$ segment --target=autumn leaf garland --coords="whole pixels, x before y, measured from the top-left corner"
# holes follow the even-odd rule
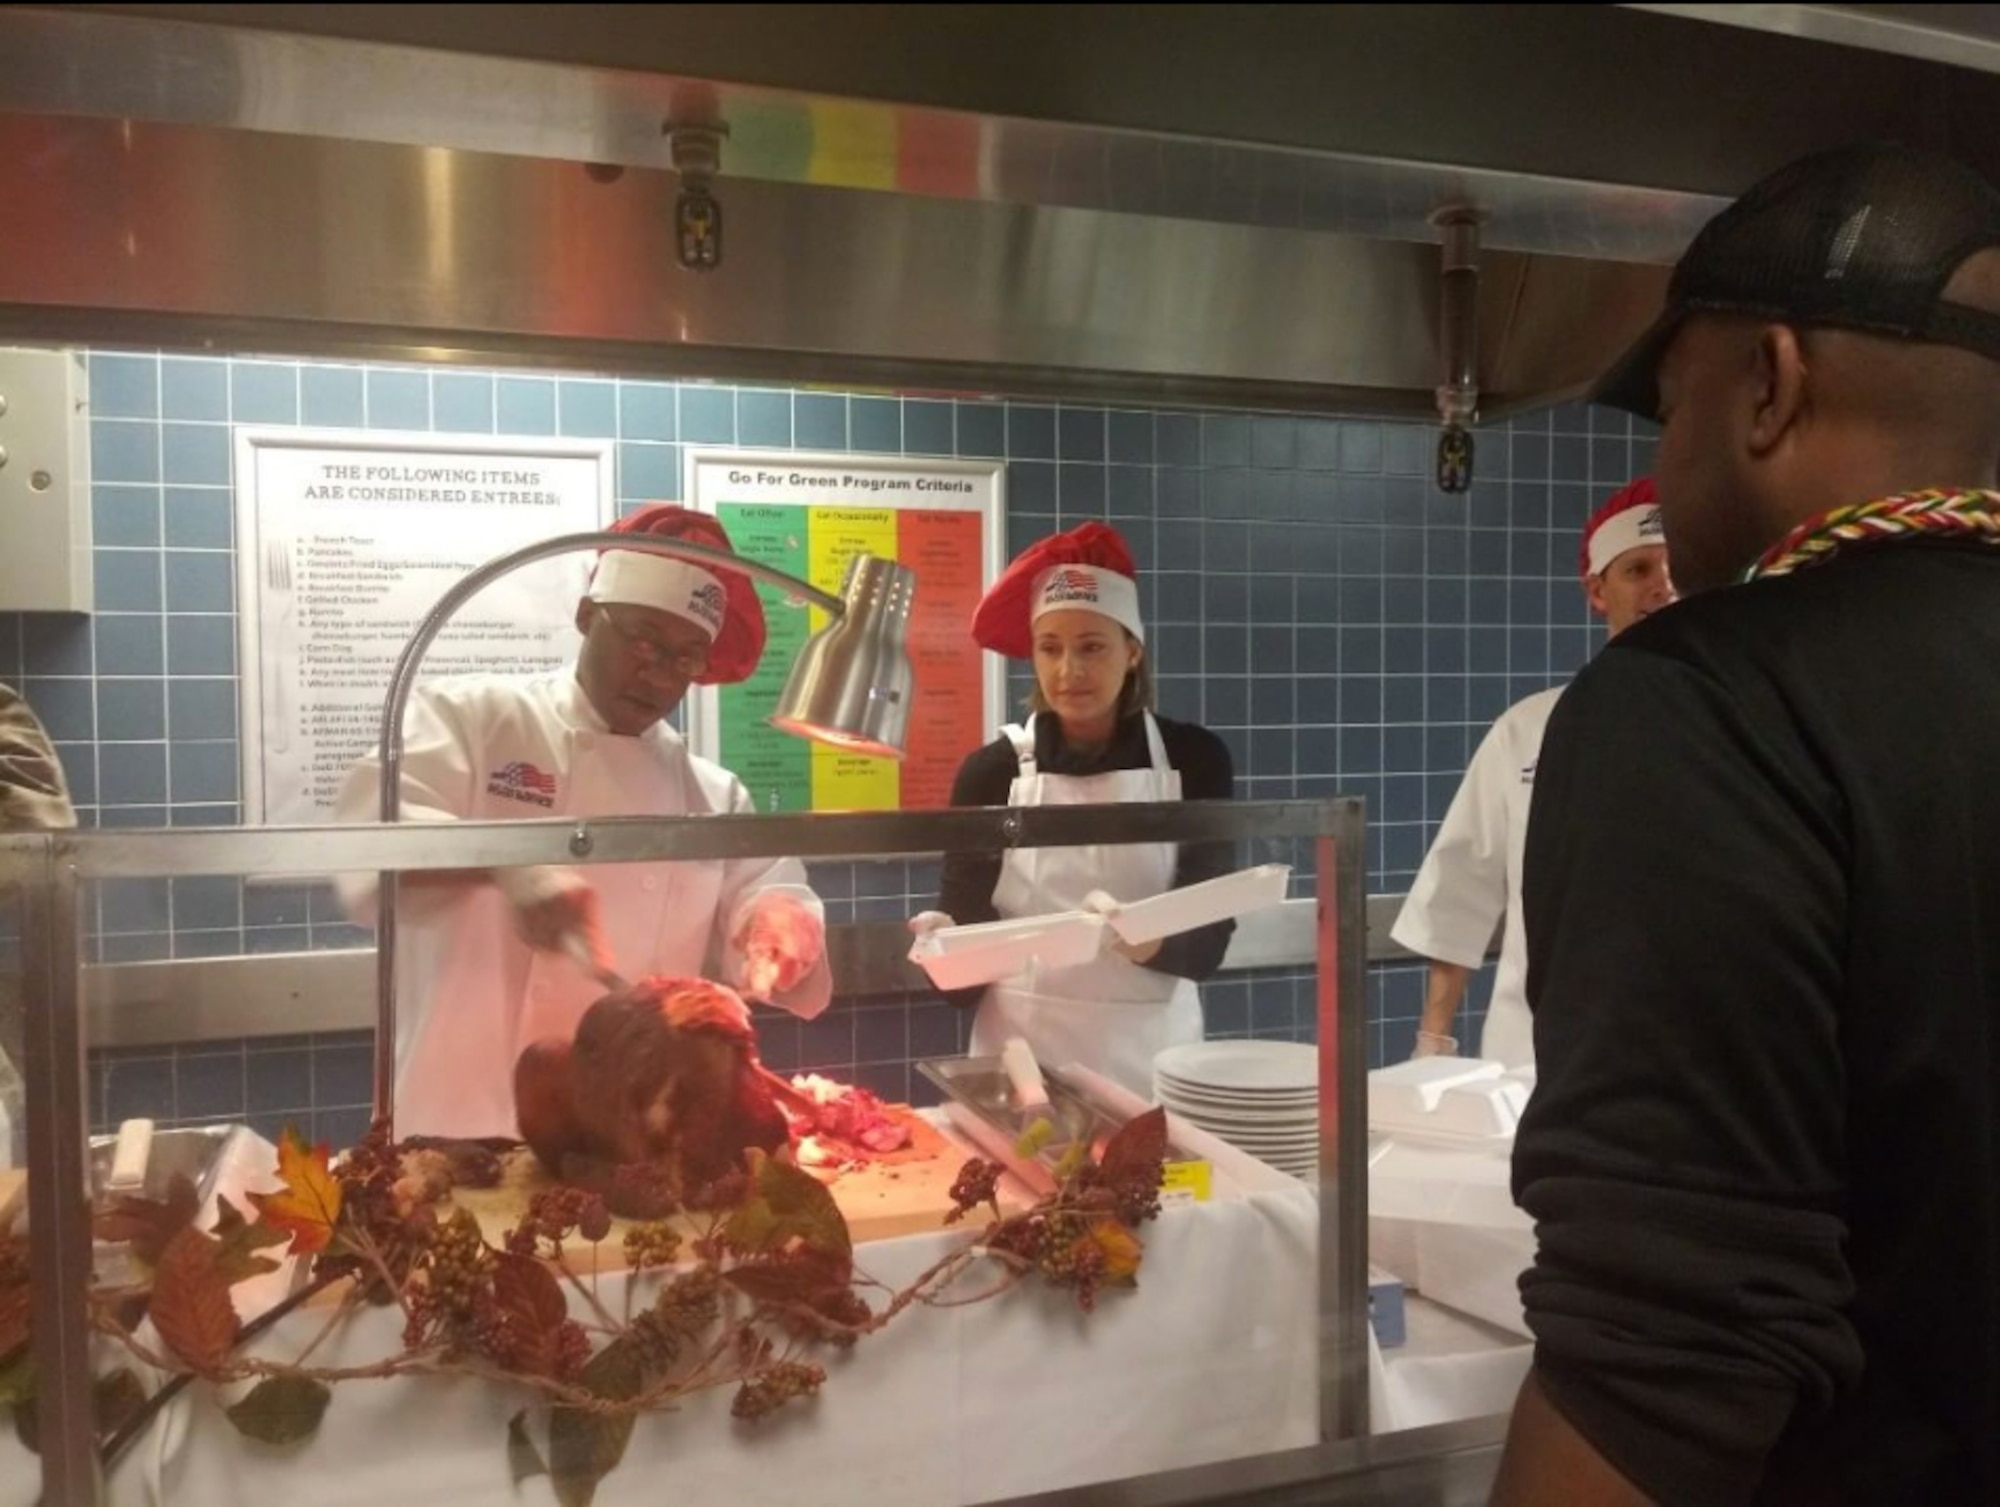
[[[671,1411],[705,1390],[732,1389],[731,1415],[745,1428],[816,1394],[827,1375],[811,1351],[851,1345],[916,1305],[989,1299],[1034,1276],[1065,1290],[1087,1311],[1103,1288],[1133,1286],[1144,1255],[1137,1227],[1157,1214],[1166,1140],[1164,1113],[1155,1109],[1129,1122],[1096,1157],[1073,1158],[1058,1189],[1029,1209],[1002,1217],[994,1193],[1000,1168],[972,1159],[954,1184],[955,1220],[985,1206],[993,1215],[981,1232],[874,1309],[863,1296],[850,1231],[828,1188],[790,1162],[751,1151],[734,1205],[698,1220],[690,1243],[669,1224],[635,1225],[626,1231],[627,1305],[648,1283],[657,1290],[650,1304],[620,1319],[575,1275],[528,1252],[603,1239],[611,1226],[594,1194],[539,1198],[500,1247],[489,1245],[467,1212],[408,1195],[407,1154],[379,1123],[339,1164],[288,1129],[278,1145],[279,1192],[249,1195],[255,1220],[223,1200],[211,1230],[196,1228],[194,1188],[175,1184],[162,1200],[122,1199],[98,1217],[98,1236],[126,1241],[150,1282],[143,1295],[157,1342],[142,1338],[130,1293],[92,1295],[95,1326],[156,1369],[220,1385],[252,1384],[225,1411],[240,1433],[269,1445],[292,1445],[317,1431],[337,1381],[428,1375],[477,1375],[528,1393],[502,1441],[515,1482],[546,1473],[564,1507],[588,1507],[599,1481],[621,1461],[639,1413]],[[352,1277],[319,1337],[366,1302],[398,1304],[405,1315],[402,1352],[336,1370],[310,1364],[317,1338],[290,1362],[245,1353],[231,1289],[277,1268],[279,1249],[312,1261],[314,1287]],[[0,1230],[0,1399],[31,1419],[35,1380],[25,1352],[32,1309],[24,1240]],[[103,1411],[126,1421],[157,1407],[127,1369]],[[971,1295],[956,1286],[983,1265],[993,1276]]]

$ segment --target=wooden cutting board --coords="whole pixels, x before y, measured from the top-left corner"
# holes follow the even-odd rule
[[[964,1161],[973,1153],[903,1106],[891,1108],[910,1127],[911,1146],[880,1160],[839,1172],[827,1168],[815,1173],[828,1185],[849,1226],[855,1244],[941,1230],[952,1205],[949,1191]],[[553,1180],[525,1147],[504,1156],[502,1182],[493,1189],[455,1189],[451,1202],[474,1213],[489,1244],[503,1246],[507,1234],[519,1221],[534,1194],[553,1186]],[[580,1274],[624,1269],[623,1238],[628,1222],[614,1219],[611,1234],[596,1246],[576,1241],[565,1246],[564,1265]],[[1003,1186],[1000,1206],[1009,1213],[1025,1205],[1020,1189]],[[671,1221],[691,1235],[699,1226],[682,1214]]]

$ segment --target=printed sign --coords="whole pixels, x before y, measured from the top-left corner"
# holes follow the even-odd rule
[[[688,454],[687,499],[722,522],[739,552],[839,596],[849,561],[861,552],[896,560],[917,575],[908,640],[915,677],[906,756],[900,761],[859,755],[811,743],[768,725],[792,663],[828,615],[791,604],[780,589],[760,585],[769,629],[769,643],[757,673],[744,683],[708,690],[696,699],[692,730],[696,748],[742,778],[760,811],[943,808],[962,759],[994,736],[1003,718],[1004,664],[974,644],[969,627],[978,599],[1003,562],[1003,464],[914,461],[888,456],[707,451]]]
[[[476,567],[509,551],[551,536],[600,530],[614,517],[612,461],[608,442],[423,437],[405,446],[381,436],[283,430],[238,432],[238,601],[245,822],[280,824],[327,822],[346,771],[376,744],[394,663],[424,617],[445,593]],[[419,678],[480,671],[511,675],[545,672],[567,663],[575,654],[574,611],[594,556],[581,552],[531,565],[498,580],[467,602],[427,652]],[[550,777],[528,764],[495,773],[496,788],[531,805],[549,805]]]

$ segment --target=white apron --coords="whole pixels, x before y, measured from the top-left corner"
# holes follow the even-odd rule
[[[399,1075],[397,1129],[402,1133],[513,1135],[512,1064],[526,1045],[547,1036],[567,1037],[604,989],[565,955],[528,950],[512,935],[512,914],[490,888],[461,902],[468,911],[438,930],[407,937],[406,950],[444,954],[414,959],[400,981],[405,1011],[418,1016],[402,1033],[407,1044]],[[677,862],[594,866],[585,876],[598,895],[603,932],[621,966],[636,972],[702,973],[721,891],[722,867],[719,863]],[[649,813],[676,814],[704,809],[687,788],[685,760],[670,769],[638,738],[574,731],[560,815],[580,817]]]
[[[717,862],[685,862],[602,865],[583,871],[598,896],[600,924],[621,967],[634,967],[637,960],[660,960],[683,974],[701,973],[711,946],[711,931],[721,892],[722,866]],[[608,816],[638,812],[700,812],[705,807],[691,787],[685,759],[669,769],[636,737],[583,734],[597,743],[590,756],[572,763],[570,815]],[[584,1011],[605,991],[565,954],[534,950],[530,955],[528,983],[517,1048],[547,1036],[571,1036]]]
[[[991,986],[976,1015],[969,1049],[975,1055],[996,1055],[1010,1035],[1025,1037],[1039,1061],[1053,1068],[1080,1062],[1150,1099],[1154,1056],[1162,1049],[1203,1039],[1202,1011],[1195,982],[1139,966],[1113,951],[1109,942],[1095,960],[1070,968],[1042,969],[1037,963]],[[993,902],[1004,920],[1079,908],[1092,890],[1104,890],[1121,901],[1145,899],[1171,889],[1178,860],[1175,843],[1017,849],[1005,857]],[[1155,719],[1145,714],[1151,767],[1086,776],[1043,775],[1036,767],[1033,725],[1003,729],[1016,748],[1020,771],[1007,798],[1014,807],[1180,800],[1181,780],[1168,761]]]

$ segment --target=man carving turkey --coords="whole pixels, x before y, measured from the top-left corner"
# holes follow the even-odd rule
[[[614,960],[630,972],[712,976],[805,1018],[817,1016],[831,1000],[821,906],[796,859],[757,859],[414,874],[405,876],[398,960],[399,1018],[397,1124],[398,1133],[478,1137],[516,1134],[513,1071],[521,1049],[543,1037],[569,1037],[602,987],[591,975]],[[513,819],[560,816],[747,814],[754,809],[745,787],[725,769],[693,755],[666,721],[692,685],[738,682],[753,673],[766,642],[762,608],[748,578],[641,550],[605,552],[575,618],[584,641],[573,669],[539,677],[470,676],[427,683],[413,696],[405,721],[401,811],[406,820]],[[728,550],[728,536],[714,519],[676,506],[655,504],[616,526]],[[350,772],[339,802],[341,820],[371,821],[379,810],[380,766],[372,755]],[[349,905],[362,920],[373,920],[374,886],[358,880],[343,886]]]

